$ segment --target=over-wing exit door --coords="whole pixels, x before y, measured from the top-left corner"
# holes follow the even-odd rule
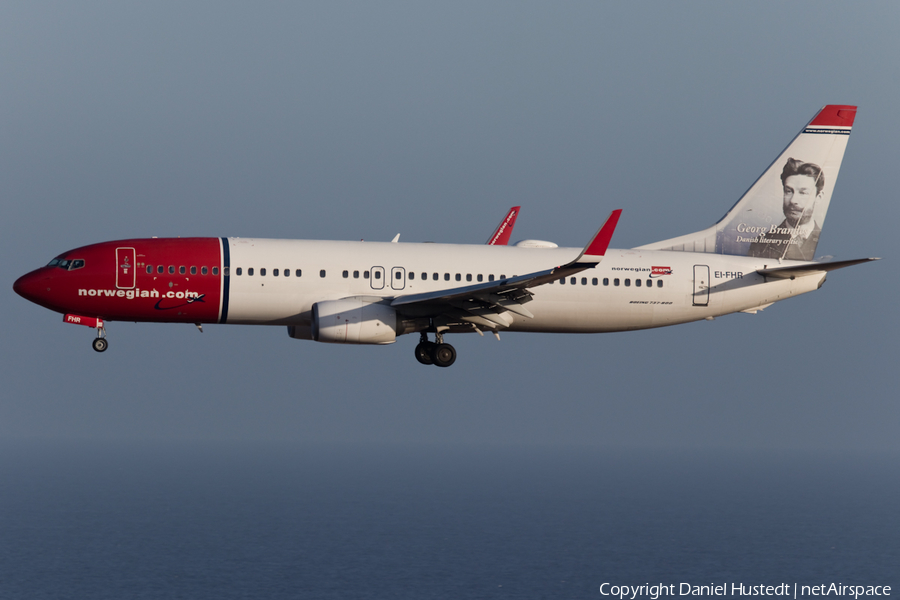
[[[401,290],[405,288],[406,276],[406,270],[402,267],[393,267],[391,271],[391,285],[392,289],[397,290]]]
[[[370,283],[372,289],[383,289],[385,285],[384,272],[384,268],[379,266],[374,266],[371,268]]]

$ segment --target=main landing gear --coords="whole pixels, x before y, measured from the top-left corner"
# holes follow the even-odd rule
[[[443,337],[441,333],[436,333],[436,343],[428,341],[426,333],[422,332],[420,338],[420,342],[415,349],[415,357],[421,364],[428,365],[434,364],[439,367],[449,367],[455,362],[457,354],[453,346],[449,344],[443,343]]]

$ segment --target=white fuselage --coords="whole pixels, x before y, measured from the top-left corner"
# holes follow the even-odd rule
[[[230,269],[227,323],[309,326],[312,307],[317,302],[360,296],[389,298],[451,289],[544,270],[569,263],[579,255],[580,249],[446,244],[286,240],[229,238]],[[530,288],[534,299],[526,305],[534,318],[506,312],[510,331],[589,333],[644,329],[694,321],[740,311],[752,311],[780,300],[818,289],[826,277],[821,271],[792,279],[767,278],[755,272],[760,268],[805,264],[791,261],[688,252],[609,248],[601,263],[568,279]]]

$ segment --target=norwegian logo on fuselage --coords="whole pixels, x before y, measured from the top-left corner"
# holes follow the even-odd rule
[[[670,267],[666,266],[651,266],[651,271],[650,278],[658,277],[666,275],[671,275],[673,271]]]

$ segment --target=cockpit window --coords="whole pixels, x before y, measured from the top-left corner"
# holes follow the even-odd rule
[[[86,262],[82,259],[71,259],[73,260],[59,258],[55,258],[46,266],[53,267],[53,266],[67,270],[73,270],[83,268]]]

